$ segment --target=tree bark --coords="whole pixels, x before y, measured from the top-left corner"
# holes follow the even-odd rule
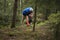
[[[18,0],[15,0],[13,10],[13,14],[12,23],[11,28],[14,28],[15,26],[16,21],[17,9],[17,4]]]
[[[56,40],[60,40],[60,21],[56,26],[56,30],[55,37]]]
[[[4,0],[4,13],[6,13],[6,0]]]
[[[34,33],[35,29],[36,17],[37,5],[37,0],[35,0],[35,10],[34,14],[35,12],[34,17],[34,23],[33,27],[33,31]]]

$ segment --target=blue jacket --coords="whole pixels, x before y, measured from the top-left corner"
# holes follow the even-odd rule
[[[32,7],[27,7],[29,8],[25,8],[23,11],[23,15],[26,15],[24,16],[29,15],[30,11],[30,8]]]

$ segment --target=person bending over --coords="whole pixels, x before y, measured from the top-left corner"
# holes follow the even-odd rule
[[[25,8],[22,13],[23,17],[22,15],[22,24],[25,18],[26,18],[26,22],[27,26],[30,26],[31,21],[32,23],[33,12],[33,8],[31,7],[27,7],[29,8]]]

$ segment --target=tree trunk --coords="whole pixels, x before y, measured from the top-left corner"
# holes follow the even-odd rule
[[[56,40],[60,40],[60,21],[56,26],[56,31],[55,36],[56,34],[55,38]]]
[[[34,17],[34,23],[33,27],[33,31],[34,33],[35,29],[36,17],[37,5],[37,0],[35,0],[35,10],[34,14],[35,12]]]
[[[15,0],[13,10],[13,14],[12,23],[11,28],[14,28],[15,26],[16,21],[17,9],[17,4],[18,0]]]
[[[45,16],[45,20],[48,20],[48,16],[49,16],[51,12],[50,9],[46,9]]]
[[[6,13],[6,0],[4,0],[4,13]]]

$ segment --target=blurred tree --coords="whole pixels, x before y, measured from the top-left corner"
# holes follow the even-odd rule
[[[17,4],[18,0],[15,0],[13,10],[13,14],[12,23],[11,28],[14,28],[15,26],[16,19],[17,11]]]
[[[35,27],[36,19],[37,15],[36,17],[37,13],[36,15],[37,9],[37,0],[35,0],[35,5],[34,16],[34,22],[33,29],[33,33],[35,31]]]
[[[4,13],[6,13],[6,0],[4,0]]]

